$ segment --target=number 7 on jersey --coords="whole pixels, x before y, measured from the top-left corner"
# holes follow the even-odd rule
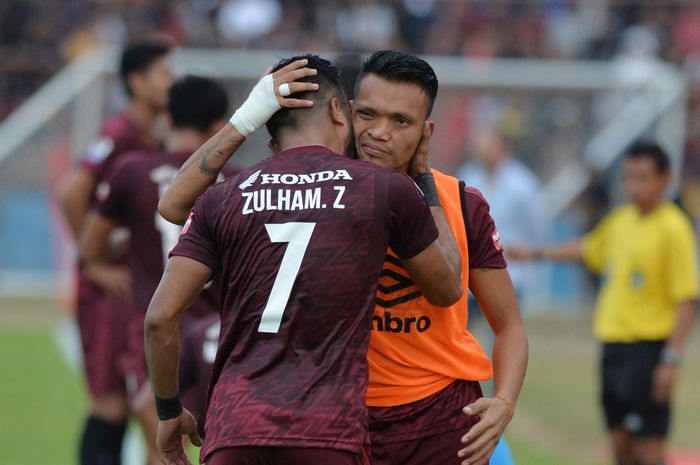
[[[315,223],[291,222],[279,224],[264,224],[272,243],[288,242],[288,244],[266,305],[262,313],[258,331],[265,333],[277,333],[296,278],[298,274],[308,245],[315,227]]]

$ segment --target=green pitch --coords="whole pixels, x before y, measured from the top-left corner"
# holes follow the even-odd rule
[[[3,446],[0,450],[0,465],[74,465],[77,461],[77,444],[86,408],[85,388],[81,375],[73,369],[56,341],[56,329],[61,321],[51,302],[6,302],[0,302],[0,424],[0,436]],[[508,429],[508,441],[518,465],[601,465],[609,462],[596,395],[597,369],[596,365],[597,347],[590,337],[588,321],[581,318],[528,318],[527,323],[531,346],[530,367],[515,419]],[[700,386],[700,371],[692,369],[700,365],[700,334],[693,335],[678,389],[672,444],[675,449],[689,451],[698,449],[697,440],[700,435],[700,397],[695,394]]]

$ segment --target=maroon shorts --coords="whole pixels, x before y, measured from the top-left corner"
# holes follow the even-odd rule
[[[235,447],[225,448],[214,451],[206,462],[206,465],[369,465],[369,455],[334,449],[310,448],[268,447],[253,446],[251,447]]]
[[[372,446],[372,465],[457,465],[461,462],[456,453],[462,448],[461,437],[478,421],[478,417],[471,417],[464,414],[461,409],[483,396],[478,382],[457,380],[440,391],[424,399],[411,403],[393,407],[369,407],[370,438]]]
[[[218,314],[211,315],[189,320],[183,319],[180,326],[180,357],[179,386],[183,405],[196,417],[200,430],[200,435],[204,438],[203,431],[205,419],[207,396],[215,357],[218,345],[220,326],[220,318]]]
[[[88,387],[93,396],[98,396],[112,392],[125,392],[125,379],[121,366],[121,359],[126,350],[127,320],[122,317],[124,312],[124,304],[112,300],[107,297],[94,285],[79,273],[78,284],[77,321],[81,337],[81,343]]]
[[[145,353],[144,332],[144,327],[145,309],[137,308],[134,306],[125,318],[126,320],[126,331],[125,350],[119,360],[119,366],[125,378],[127,391],[130,400],[134,399],[148,383],[148,372]]]

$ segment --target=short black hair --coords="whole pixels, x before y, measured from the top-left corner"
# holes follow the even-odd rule
[[[650,158],[654,163],[659,174],[667,174],[670,170],[670,159],[665,150],[657,143],[650,141],[638,141],[634,143],[627,149],[625,159],[633,159]]]
[[[168,54],[170,47],[164,44],[156,42],[143,42],[133,44],[126,47],[122,53],[120,63],[120,76],[123,84],[129,96],[134,95],[128,84],[128,76],[136,72],[144,72],[158,59]]]
[[[216,122],[223,119],[227,114],[228,98],[227,93],[221,85],[210,79],[202,77],[188,75],[177,80],[169,90],[167,110],[174,128],[191,128],[202,132],[207,130]]]
[[[347,99],[340,82],[340,72],[331,62],[316,55],[307,54],[280,60],[272,69],[273,73],[297,60],[307,59],[308,63],[305,67],[318,70],[316,75],[298,79],[294,82],[310,82],[319,84],[319,89],[315,91],[294,93],[289,96],[291,98],[309,100],[314,101],[314,106],[310,108],[281,108],[270,118],[266,124],[267,129],[271,137],[276,140],[283,129],[296,129],[301,125],[306,117],[318,111],[326,111],[325,106],[331,99],[336,97],[340,99],[342,104],[347,104]]]
[[[368,74],[373,74],[386,80],[395,82],[415,84],[421,88],[428,98],[427,116],[431,114],[438,91],[438,80],[432,67],[424,60],[414,55],[394,50],[381,50],[374,53],[366,60],[356,81],[355,96],[362,79]]]

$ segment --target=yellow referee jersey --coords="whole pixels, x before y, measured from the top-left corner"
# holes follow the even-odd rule
[[[583,258],[586,265],[594,272],[601,274],[604,280],[598,298],[594,320],[594,332],[596,337],[604,342],[631,342],[643,340],[661,340],[670,336],[676,323],[678,303],[697,298],[699,291],[696,241],[690,221],[678,207],[671,203],[665,203],[650,214],[642,215],[637,205],[625,205],[617,208],[598,224],[583,240]]]

